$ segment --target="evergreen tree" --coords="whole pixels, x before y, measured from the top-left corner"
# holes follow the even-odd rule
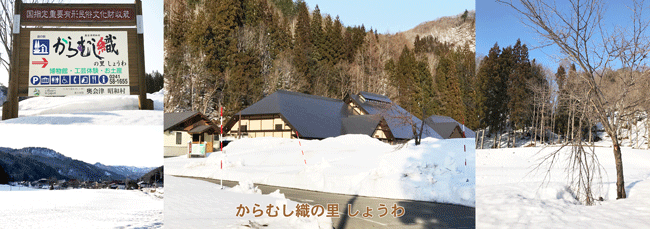
[[[295,32],[293,54],[294,58],[293,63],[299,78],[302,77],[309,83],[309,87],[304,93],[312,94],[314,89],[314,79],[309,71],[311,66],[314,66],[315,63],[312,58],[313,46],[311,42],[311,33],[309,13],[306,3],[303,1],[299,1],[297,8],[297,20]]]
[[[499,60],[502,53],[497,43],[496,43],[490,50],[487,57],[484,58],[477,74],[477,86],[479,89],[477,96],[479,119],[480,127],[489,127],[489,132],[493,134],[499,133],[505,129],[505,125],[507,108],[507,79],[503,73],[502,75],[502,61]]]

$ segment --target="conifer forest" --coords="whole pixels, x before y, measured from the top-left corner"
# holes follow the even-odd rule
[[[424,22],[411,30],[394,33],[380,33],[363,25],[346,25],[335,15],[322,14],[317,6],[308,6],[304,1],[280,0],[171,0],[165,2],[165,101],[165,112],[199,111],[212,118],[219,117],[218,107],[225,107],[224,114],[227,118],[278,90],[285,90],[339,99],[343,99],[347,94],[362,91],[385,95],[419,118],[427,117],[435,114],[449,116],[471,128],[479,128],[476,84],[474,15],[473,11],[458,12],[457,16],[439,18],[429,22]],[[444,40],[431,36],[433,30],[445,31],[451,28],[465,33],[450,34],[454,38]]]

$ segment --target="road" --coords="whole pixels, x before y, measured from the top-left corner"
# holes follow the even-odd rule
[[[289,199],[297,202],[306,203],[312,205],[319,204],[323,206],[327,209],[327,204],[339,204],[339,218],[332,217],[333,225],[335,229],[354,228],[444,228],[475,228],[475,208],[460,205],[444,204],[432,202],[390,199],[360,196],[356,195],[347,195],[330,193],[282,187],[260,184],[253,184],[261,190],[263,194],[268,194],[278,189]],[[395,205],[405,208],[405,214],[400,217],[394,217],[391,213],[391,208]],[[220,180],[216,179],[192,177],[178,176],[181,177],[197,179],[219,184]],[[367,207],[372,208],[373,217],[363,218],[362,214],[366,212]],[[384,214],[384,210],[378,210],[380,204],[384,204],[388,210],[388,214],[382,218],[377,215]],[[223,180],[224,186],[232,187],[238,184],[238,182]],[[347,206],[352,205],[351,210],[352,214],[359,210],[359,214],[354,217],[349,217]]]

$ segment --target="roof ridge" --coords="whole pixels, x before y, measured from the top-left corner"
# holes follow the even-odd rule
[[[280,93],[298,96],[306,97],[316,99],[327,100],[331,100],[337,102],[342,102],[343,100],[332,98],[322,96],[314,95],[303,93],[290,91],[284,90],[279,90],[275,92],[277,93],[278,92]],[[273,94],[275,94],[274,92]]]

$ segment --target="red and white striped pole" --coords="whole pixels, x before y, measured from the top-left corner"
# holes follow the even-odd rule
[[[219,137],[220,145],[220,150],[222,154],[222,158],[220,162],[220,168],[222,171],[223,167],[223,154],[224,156],[223,147],[223,107],[220,107],[220,133]],[[221,189],[223,189],[223,175],[222,173],[220,181]]]
[[[306,166],[306,161],[305,157],[304,152],[302,149],[302,147],[301,149],[302,157],[303,157],[304,163]],[[299,145],[301,148],[301,146],[300,139],[299,135],[297,131],[295,131],[297,137],[299,141]]]
[[[465,123],[465,118],[463,118],[463,124],[462,122],[463,127],[462,134],[463,138],[466,138],[465,132],[465,128],[464,121]],[[466,154],[466,146],[464,143],[464,151]],[[465,160],[465,166],[467,165],[466,158]]]

